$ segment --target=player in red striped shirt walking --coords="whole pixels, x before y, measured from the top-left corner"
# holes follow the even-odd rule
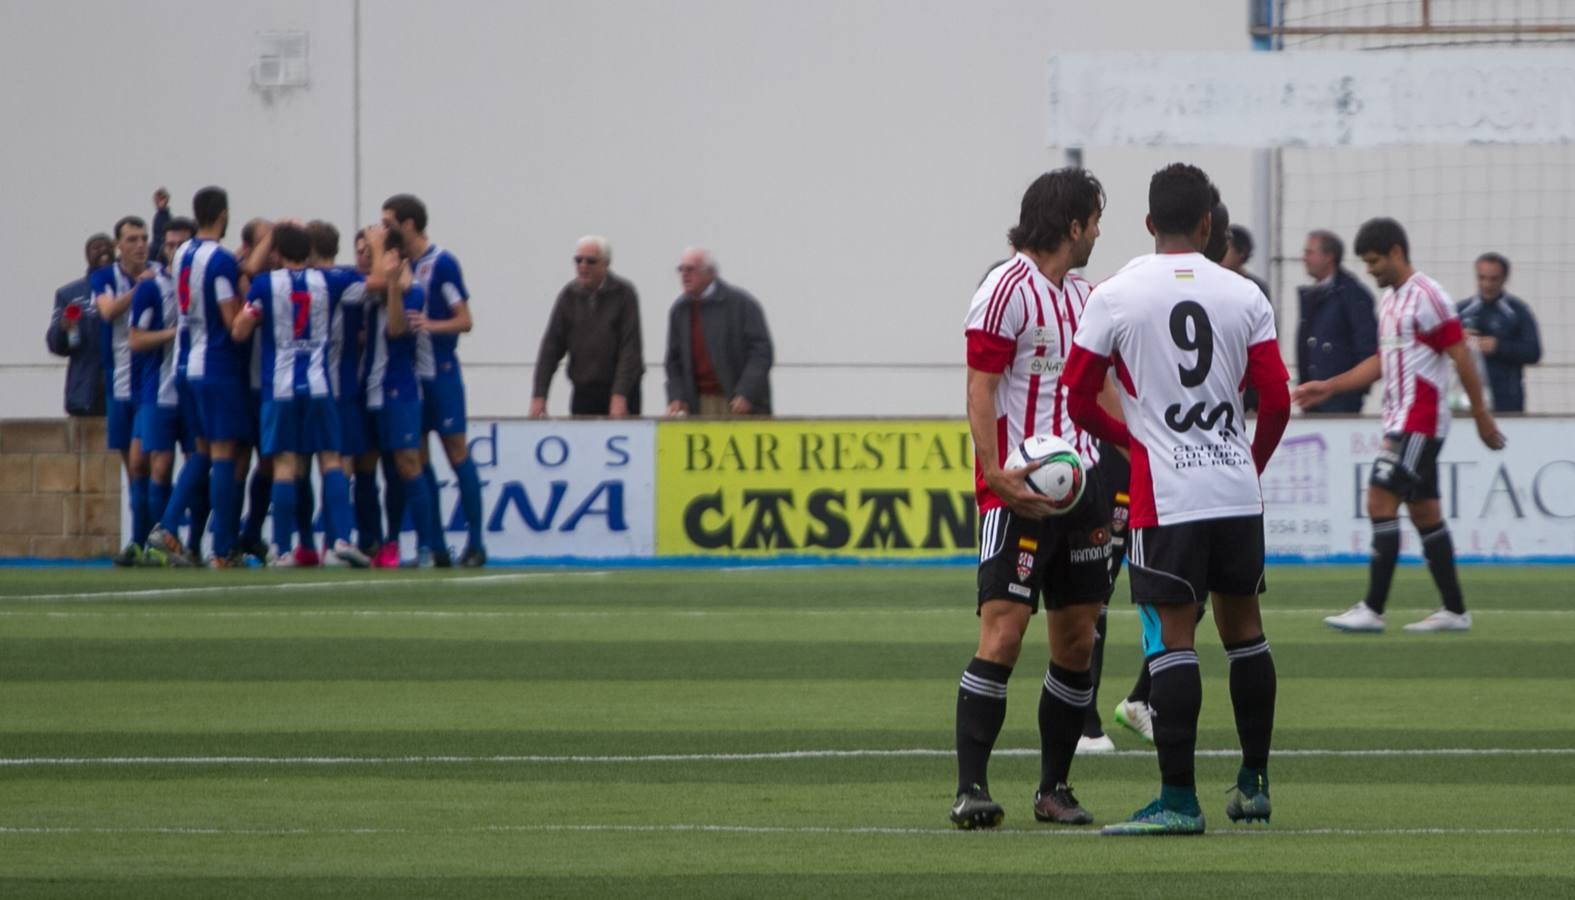
[[[1378,353],[1336,377],[1300,384],[1295,393],[1296,403],[1307,409],[1332,396],[1383,381],[1384,444],[1373,466],[1367,493],[1367,509],[1373,529],[1369,587],[1365,598],[1343,613],[1324,619],[1332,629],[1349,632],[1383,632],[1384,611],[1400,548],[1399,507],[1403,501],[1422,542],[1423,553],[1444,605],[1422,620],[1404,627],[1409,633],[1468,631],[1472,623],[1459,586],[1452,542],[1439,502],[1437,459],[1451,420],[1446,398],[1451,360],[1468,396],[1479,437],[1488,448],[1499,451],[1506,443],[1485,403],[1477,369],[1469,353],[1452,301],[1438,283],[1411,266],[1406,232],[1393,218],[1375,218],[1360,226],[1354,248],[1384,292],[1380,302]]]

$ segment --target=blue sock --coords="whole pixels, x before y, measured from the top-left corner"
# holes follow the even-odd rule
[[[203,540],[207,533],[212,510],[211,497],[211,462],[202,471],[196,488],[189,501],[190,517],[190,533],[186,546],[200,558]]]
[[[205,481],[210,464],[209,457],[199,454],[195,454],[186,458],[160,519],[160,527],[173,534],[177,532],[188,507],[192,506],[198,486]]]
[[[322,475],[322,483],[325,526],[325,549],[331,549],[337,541],[350,539],[354,522],[349,483],[343,471],[333,470]]]
[[[425,477],[419,476],[404,481],[405,502],[410,510],[417,534],[419,546],[433,549],[435,544],[434,526],[436,521],[427,487]]]
[[[288,555],[292,549],[294,532],[297,526],[296,481],[275,480],[271,489],[273,512],[273,520],[275,543],[279,556]]]
[[[382,546],[382,513],[379,502],[377,478],[375,470],[370,472],[357,472],[354,479],[354,512],[360,548],[368,550]]]
[[[455,468],[460,489],[463,508],[468,530],[467,547],[479,550],[483,548],[482,527],[482,502],[481,487],[476,465],[472,457],[468,457]]]
[[[157,517],[161,517],[168,505],[170,496],[172,492],[172,485],[155,482],[150,480],[148,488],[147,507],[149,514],[149,527],[157,521]]]
[[[426,545],[435,552],[447,549],[446,538],[446,526],[442,515],[441,498],[441,490],[437,481],[433,466],[429,463],[423,467],[422,477],[430,502],[430,518],[429,529],[434,542]],[[412,502],[412,509],[416,508]]]
[[[252,473],[248,488],[248,508],[242,538],[243,544],[248,547],[254,546],[262,541],[263,528],[268,515],[273,481],[270,473],[265,473],[260,467]]]
[[[151,528],[151,513],[149,507],[149,477],[141,476],[130,480],[129,487],[132,521],[132,542],[140,546],[146,543],[147,534]]]
[[[300,545],[307,550],[315,550],[315,499],[309,475],[295,479],[295,493],[297,501],[296,524]]]
[[[214,459],[210,474],[210,500],[216,523],[212,545],[214,555],[221,558],[227,556],[235,544],[239,521],[235,512],[238,505],[237,488],[234,476],[236,462],[232,459]]]

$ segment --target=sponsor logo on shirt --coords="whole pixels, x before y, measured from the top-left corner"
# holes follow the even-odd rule
[[[1016,584],[1009,584],[1007,587],[1008,592],[1014,595],[1027,598],[1032,596],[1032,589],[1026,585]]]
[[[1065,360],[1059,357],[1034,357],[1029,364],[1029,374],[1040,376],[1048,375],[1059,376],[1064,368]]]

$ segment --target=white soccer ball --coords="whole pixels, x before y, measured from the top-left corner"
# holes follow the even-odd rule
[[[1022,468],[1035,461],[1041,462],[1041,466],[1027,475],[1026,482],[1030,488],[1047,499],[1057,514],[1063,514],[1075,507],[1083,494],[1086,482],[1086,474],[1081,456],[1067,441],[1053,435],[1035,435],[1028,438],[1011,451],[1004,465],[1005,469]]]

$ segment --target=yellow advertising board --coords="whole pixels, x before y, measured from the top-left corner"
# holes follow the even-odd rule
[[[897,421],[667,420],[657,426],[657,555],[662,556],[773,556],[931,559],[954,558],[976,552],[977,514],[973,491],[973,447],[964,421]]]

